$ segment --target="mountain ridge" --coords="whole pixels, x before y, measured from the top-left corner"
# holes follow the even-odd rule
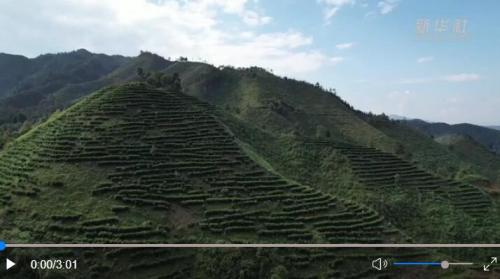
[[[78,78],[53,82],[49,79],[49,83],[42,86],[33,84],[24,91],[17,92],[16,96],[0,99],[0,133],[0,145],[10,140],[20,133],[24,132],[37,122],[48,117],[52,112],[65,108],[94,91],[109,85],[142,79],[136,75],[139,68],[146,72],[159,72],[171,75],[176,73],[180,75],[185,93],[210,103],[235,115],[241,120],[257,122],[259,126],[273,133],[299,134],[308,137],[327,136],[335,140],[351,142],[364,146],[374,147],[390,153],[405,153],[400,155],[423,159],[418,163],[428,170],[434,171],[436,165],[451,165],[445,172],[445,176],[452,176],[465,166],[477,164],[470,155],[458,157],[452,154],[445,155],[446,159],[435,158],[430,160],[425,150],[413,146],[402,147],[408,144],[401,137],[400,127],[388,125],[377,126],[370,118],[359,112],[332,92],[324,90],[321,86],[274,75],[266,70],[256,67],[247,68],[217,67],[203,63],[183,60],[172,61],[144,50],[138,57],[128,57],[116,56],[123,64],[111,72],[92,80],[78,83],[69,82]],[[62,60],[69,56],[89,56],[89,52],[80,50],[80,55],[76,52],[51,55],[46,57],[57,57]],[[482,175],[487,175],[493,182],[496,178],[490,166],[483,166],[474,170],[481,173],[483,167],[489,169]],[[47,64],[47,73],[37,75],[47,76],[54,64]],[[20,101],[23,108],[9,105]],[[415,133],[411,136],[424,139],[422,134]],[[442,153],[454,153],[452,150],[441,150]],[[94,55],[95,59],[103,59],[103,55]],[[384,128],[389,127],[400,130],[391,131]],[[70,58],[68,64],[72,63]]]
[[[451,125],[446,123],[439,122],[431,123],[420,120],[403,120],[407,125],[423,132],[430,136],[437,137],[449,134],[454,134],[468,136],[488,149],[497,154],[500,154],[500,131],[490,128],[472,124],[466,123],[455,124]]]
[[[485,242],[495,242],[496,206],[494,181],[497,175],[498,158],[486,156],[481,146],[462,140],[446,145],[399,121],[392,121],[384,115],[367,114],[357,111],[331,91],[324,90],[321,86],[277,76],[261,68],[216,67],[199,62],[171,61],[149,52],[143,52],[137,57],[129,58],[120,66],[110,72],[82,82],[77,76],[51,82],[48,73],[55,64],[49,62],[47,73],[38,74],[48,84],[26,88],[40,97],[22,108],[11,107],[16,120],[2,123],[2,129],[13,130],[28,126],[11,139],[0,153],[0,202],[5,206],[0,212],[6,225],[1,234],[20,243],[36,240],[118,242],[124,241],[177,242],[321,242],[344,243],[435,241],[469,242],[478,239]],[[288,256],[272,250],[279,262],[270,261],[275,266],[280,264],[303,277],[312,274],[339,278],[363,277],[370,274],[369,267],[354,271],[345,266],[359,261],[359,253],[298,250]],[[165,255],[165,262],[131,264],[132,258],[117,256],[123,272],[155,269],[165,264],[179,263],[177,276],[193,271],[208,274],[204,267],[214,257],[219,261],[229,260],[233,254],[188,253]],[[183,93],[167,91],[159,87],[174,76],[180,77]],[[87,264],[110,273],[119,267],[101,267],[90,257]],[[261,258],[250,253],[237,254],[239,260]],[[487,213],[492,223],[479,226],[479,219]],[[422,254],[402,253],[401,258],[418,258]],[[321,264],[333,258],[339,261],[333,266]],[[144,251],[137,254],[148,260],[153,256]],[[365,251],[363,257],[375,256],[378,251]],[[28,94],[18,91],[21,102]],[[480,151],[475,159],[468,150]],[[34,110],[21,117],[16,114]],[[194,263],[187,263],[189,258],[197,259]],[[272,267],[262,271],[269,275]]]
[[[213,113],[213,107],[181,93],[160,91],[139,82],[120,86],[108,87],[90,95],[63,112],[54,114],[51,118],[9,144],[0,154],[0,201],[3,205],[1,216],[5,226],[0,230],[3,237],[12,243],[38,242],[91,243],[213,243],[217,242],[236,243],[318,243],[331,242],[382,243],[403,238],[397,230],[390,230],[391,226],[373,209],[289,180],[269,172],[244,154],[234,137]],[[318,250],[299,258],[305,262],[294,267],[295,257],[278,254],[276,259],[288,259],[283,264],[292,271],[302,274],[310,273],[312,268],[316,274],[342,273],[344,277],[356,275],[348,267],[358,256]],[[119,279],[123,272],[147,279],[147,271],[162,269],[164,265],[150,265],[155,256],[144,253],[143,258],[150,260],[132,264],[134,257],[121,253],[117,255],[100,255],[85,257],[83,268],[98,265],[101,258],[105,256],[134,267],[121,270],[114,266],[98,273]],[[170,264],[189,266],[191,272],[203,270],[203,263],[208,260],[199,251],[189,256],[182,254],[164,263],[171,270],[181,269]],[[332,257],[342,259],[334,268],[322,268]],[[419,255],[401,253],[402,257],[412,259]],[[361,271],[370,273],[368,265]],[[189,263],[188,259],[195,256],[196,260]],[[22,234],[15,228],[23,228]],[[83,278],[88,273],[80,272]]]

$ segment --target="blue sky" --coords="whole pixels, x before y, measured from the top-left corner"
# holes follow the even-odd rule
[[[81,0],[3,0],[0,4],[0,38],[0,52],[20,54],[33,57],[43,53],[69,51],[84,47],[91,51],[112,54],[137,55],[140,50],[150,50],[166,57],[188,56],[193,60],[204,60],[217,65],[258,66],[273,70],[277,74],[319,83],[337,89],[338,94],[357,108],[378,113],[394,114],[434,121],[453,123],[467,122],[485,125],[499,125],[500,119],[500,53],[497,49],[500,44],[500,17],[496,16],[500,8],[500,2],[493,0],[474,1],[470,0],[310,0]]]

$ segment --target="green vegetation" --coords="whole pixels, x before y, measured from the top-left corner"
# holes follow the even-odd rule
[[[261,167],[243,153],[234,138],[213,114],[213,107],[181,93],[156,90],[142,82],[128,85],[103,89],[67,110],[54,116],[10,144],[0,155],[1,200],[3,204],[0,214],[6,225],[1,232],[8,242],[97,242],[101,243],[142,242],[335,242],[386,242],[389,236],[397,238],[397,233],[387,234],[388,223],[372,209],[288,180]],[[335,253],[323,259],[310,255],[298,258],[297,262],[284,260],[259,272],[281,276],[283,266],[297,273],[327,273],[322,267]],[[177,254],[157,261],[145,261],[130,266],[129,270],[145,276],[152,270],[177,261],[184,261],[190,256]],[[222,267],[202,268],[204,264],[215,265],[201,254],[200,269],[209,276],[222,276]],[[248,266],[248,279],[255,275],[257,263],[263,259],[251,257],[247,260],[238,257],[241,265]],[[102,274],[113,268],[96,266],[89,271]],[[175,272],[192,272],[198,268],[196,264],[183,270],[181,265]],[[217,264],[223,264],[231,254],[224,253]],[[349,261],[350,255],[335,256]],[[296,257],[283,255],[278,258]]]
[[[273,166],[273,170],[302,183],[313,185],[326,192],[351,199],[359,203],[366,204],[373,208],[412,242],[435,243],[469,243],[473,242],[492,243],[498,242],[497,208],[492,207],[492,202],[484,192],[468,183],[473,182],[476,186],[480,178],[465,172],[454,181],[443,178],[421,169],[418,165],[372,148],[362,147],[314,139],[305,141],[289,136],[276,136],[256,127],[245,125],[225,113],[223,119],[231,128],[238,138],[247,140],[245,144],[254,147],[253,151],[264,157],[258,160]],[[451,258],[484,258],[493,251],[483,250],[444,250],[438,252],[446,254]]]
[[[386,120],[382,121],[371,121],[372,124],[389,136],[400,141],[402,148],[401,156],[417,163],[423,168],[440,176],[450,178],[460,178],[460,173],[468,172],[469,174],[483,176],[489,180],[488,185],[478,184],[478,186],[487,186],[483,189],[489,190],[492,188],[496,189],[498,184],[500,164],[500,156],[496,155],[480,144],[474,141],[470,137],[457,135],[449,135],[433,138],[408,126],[405,122],[390,121]]]
[[[157,72],[145,72],[143,68],[139,67],[137,70],[137,74],[141,81],[145,82],[149,85],[157,88],[161,88],[167,91],[180,92],[182,91],[181,81],[178,73],[174,73],[171,77],[163,73]]]
[[[335,90],[324,90],[321,86],[276,76],[261,68],[215,67],[181,58],[174,62],[145,51],[135,58],[110,57],[79,51],[74,53],[43,56],[32,60],[0,55],[0,63],[19,64],[20,83],[16,84],[9,73],[0,74],[9,83],[0,94],[0,162],[0,217],[4,223],[0,232],[5,240],[19,242],[89,242],[112,243],[135,242],[234,243],[265,242],[313,243],[462,242],[498,242],[497,204],[490,196],[497,193],[500,158],[468,137],[430,137],[402,123],[391,121],[386,117],[360,113],[336,95]],[[256,249],[159,251],[139,249],[133,252],[117,249],[103,253],[85,251],[86,271],[95,278],[117,278],[132,274],[137,278],[150,278],[161,273],[166,278],[380,278],[391,274],[370,272],[369,267],[353,268],[354,263],[381,255],[380,251],[301,249],[260,250]],[[483,259],[483,255],[474,251],[387,251],[387,255],[411,259],[443,253],[452,258],[471,256]],[[66,72],[50,75],[43,69],[59,67]],[[138,81],[121,86],[107,86],[125,81]],[[481,222],[488,215],[489,224]]]

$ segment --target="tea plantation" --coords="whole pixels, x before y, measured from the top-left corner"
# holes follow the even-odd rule
[[[56,113],[48,120],[10,144],[0,155],[1,236],[9,243],[291,243],[379,243],[404,241],[404,237],[375,211],[363,205],[342,199],[270,172],[251,159],[242,151],[231,131],[217,119],[213,107],[181,93],[156,90],[142,83],[131,83],[123,86],[109,87],[96,92],[65,111]],[[142,250],[113,249],[104,251],[93,250],[59,251],[63,256],[84,256],[86,262],[78,273],[81,278],[117,278],[132,274],[137,278],[235,278],[231,272],[238,272],[239,278],[269,277],[273,274],[286,273],[289,278],[352,278],[388,276],[383,273],[374,273],[368,264],[356,268],[355,262],[366,262],[374,255],[381,255],[381,251],[302,249],[274,249],[263,251],[259,249],[199,250]],[[394,168],[408,168],[401,180],[413,177],[426,180],[432,179],[406,165],[373,150],[352,148],[344,150],[352,159],[356,171],[363,175],[362,159],[355,158],[360,151],[371,158],[364,160],[381,168],[366,174],[369,179],[379,173],[379,182],[389,179]],[[457,204],[479,213],[469,202],[475,200],[483,202],[473,188],[458,188],[448,194],[457,197]],[[401,258],[420,257],[425,252],[406,250],[398,252]],[[451,182],[435,180],[434,184],[447,183]],[[388,171],[383,170],[384,166],[392,168]]]
[[[492,207],[492,200],[486,193],[475,186],[452,180],[438,177],[420,168],[416,165],[392,154],[383,152],[374,148],[357,146],[346,144],[340,144],[317,141],[313,144],[330,146],[339,151],[347,158],[354,173],[359,182],[368,189],[374,191],[395,189],[395,187],[403,189],[413,189],[425,194],[429,192],[434,195],[450,201],[455,207],[475,217],[485,216]]]

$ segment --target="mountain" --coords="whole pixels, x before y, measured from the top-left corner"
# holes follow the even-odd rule
[[[500,126],[488,126],[490,127],[486,127],[488,128],[496,130],[500,130]]]
[[[211,107],[183,94],[158,91],[140,84],[132,84],[121,87],[112,87],[100,91],[24,135],[10,145],[2,155],[4,186],[12,186],[3,199],[4,205],[21,206],[7,196],[29,196],[47,213],[56,212],[59,205],[40,203],[38,199],[43,200],[54,196],[71,197],[66,191],[75,191],[80,186],[87,190],[76,194],[84,195],[83,204],[74,204],[65,210],[77,212],[88,212],[89,216],[79,216],[83,223],[93,215],[92,206],[112,216],[112,207],[122,204],[132,207],[140,205],[159,210],[173,209],[186,213],[188,207],[202,205],[203,212],[190,212],[192,219],[178,225],[173,217],[169,231],[196,224],[211,232],[225,232],[226,238],[231,239],[232,231],[256,232],[255,238],[261,237],[264,241],[268,235],[279,235],[284,241],[311,240],[313,235],[306,229],[311,225],[305,215],[312,213],[321,220],[327,217],[334,225],[337,221],[334,215],[358,206],[343,202],[302,185],[288,182],[281,177],[271,174],[250,160],[235,143],[234,138],[211,112]],[[61,223],[62,228],[51,224],[47,228],[55,233],[46,235],[48,241],[58,239],[60,233],[78,241],[86,242],[86,236],[99,236],[104,243],[115,239],[107,239],[108,235],[90,231],[82,235],[66,234],[65,226]],[[270,216],[275,215],[303,221],[292,230],[272,231],[280,228]],[[333,231],[316,231],[328,241],[345,242],[354,231],[337,234]],[[224,215],[248,212],[254,213],[234,224]],[[64,174],[68,170],[83,174],[82,181],[72,181]],[[23,181],[14,181],[18,175],[13,169],[25,173]],[[357,224],[354,220],[363,218],[354,215],[353,226],[363,229],[362,223]],[[273,211],[255,205],[265,201]],[[270,224],[268,228],[255,226],[258,222]],[[283,204],[273,204],[284,197],[288,200]],[[380,220],[369,224],[376,226],[381,225]],[[13,219],[14,227],[22,226]],[[306,204],[310,206],[310,210],[303,211]],[[376,234],[367,236],[372,238],[381,237]],[[123,220],[123,226],[132,225]],[[31,170],[37,170],[32,175],[27,173]]]
[[[399,152],[400,156],[416,163],[428,171],[442,177],[446,177],[452,179],[462,179],[466,173],[472,176],[477,176],[489,181],[488,185],[496,189],[500,183],[500,159],[498,155],[476,141],[471,137],[466,135],[452,134],[444,134],[440,136],[433,136],[417,128],[413,127],[410,123],[427,123],[420,120],[406,121],[394,121],[375,119],[367,120],[372,125],[392,138],[397,140],[400,145]],[[460,140],[455,141],[438,140],[446,138],[455,138]]]
[[[451,134],[467,136],[471,138],[475,141],[481,144],[491,151],[500,154],[500,131],[493,129],[476,125],[468,124],[465,123],[452,125],[444,123],[430,123],[420,120],[407,120],[406,124],[427,134],[434,137],[439,137],[445,135],[453,135]]]
[[[387,151],[393,151],[396,145],[394,141],[358,117],[351,107],[340,98],[318,86],[314,86],[308,83],[291,79],[278,77],[260,68],[235,69],[231,67],[226,67],[219,69],[201,64],[190,65],[183,63],[177,63],[168,68],[165,72],[170,73],[178,72],[183,80],[183,87],[186,93],[217,106],[236,112],[237,117],[247,122],[261,123],[265,130],[280,133],[296,134],[305,137],[314,137],[323,134],[333,140],[353,142],[365,145],[376,146]]]
[[[394,150],[395,143],[378,131],[357,117],[353,111],[339,98],[317,86],[313,86],[308,83],[277,77],[260,68],[236,69],[230,67],[218,68],[202,63],[167,61],[161,57],[145,51],[135,58],[127,58],[116,56],[104,58],[100,55],[94,55],[81,50],[75,52],[41,56],[31,60],[38,61],[55,60],[65,65],[75,64],[75,57],[94,57],[94,59],[106,61],[116,59],[122,64],[110,72],[82,80],[74,71],[65,70],[66,78],[62,80],[58,78],[49,78],[53,68],[60,68],[56,62],[43,67],[40,81],[29,83],[22,80],[15,88],[24,88],[9,91],[1,95],[8,95],[0,100],[0,123],[14,131],[19,128],[26,119],[32,122],[48,117],[53,111],[67,107],[86,95],[105,86],[138,79],[137,68],[155,72],[178,73],[181,77],[186,93],[215,105],[239,111],[239,117],[249,120],[257,120],[267,124],[268,128],[290,133],[295,132],[314,137],[321,130],[325,130],[333,137],[377,146],[385,150]],[[44,64],[39,62],[33,64]]]
[[[17,55],[11,55],[0,53],[0,67],[3,69],[11,69],[8,71],[3,71],[0,75],[0,97],[4,96],[10,90],[17,85],[19,80],[21,80],[34,71],[32,65],[31,60],[23,56]]]
[[[1,235],[16,242],[182,242],[186,243],[319,242],[345,243],[386,242],[464,243],[497,241],[496,199],[499,158],[469,137],[436,140],[403,122],[360,112],[334,94],[316,85],[274,75],[260,68],[217,67],[199,62],[171,61],[149,52],[133,57],[96,55],[81,50],[31,59],[8,56],[12,64],[33,64],[32,60],[51,61],[44,70],[22,71],[30,80],[37,76],[45,77],[31,84],[20,79],[19,84],[7,84],[8,91],[0,101],[4,119],[0,124],[7,142],[0,154],[0,201],[3,205]],[[368,266],[354,270],[350,267],[381,252],[376,250],[346,251],[298,249],[261,252],[237,250],[233,253],[191,250],[175,251],[143,250],[131,254],[116,249],[101,255],[87,253],[85,275],[119,277],[131,272],[139,278],[158,270],[171,273],[169,277],[225,278],[221,274],[248,268],[253,277],[268,277],[282,267],[297,277],[372,277]],[[82,79],[72,69],[88,59],[96,59],[99,65],[115,60],[114,66]],[[174,75],[180,77],[183,93],[163,89],[156,81],[170,80]],[[51,78],[46,74],[59,64],[67,65],[65,79]],[[390,255],[410,259],[426,256],[425,252],[396,251]],[[492,217],[487,224],[477,221],[487,214]],[[458,255],[445,251],[450,258]]]
[[[67,110],[57,114],[11,143],[0,155],[1,201],[3,207],[1,235],[11,243],[35,242],[52,243],[119,243],[126,242],[152,243],[279,242],[354,243],[394,241],[402,236],[373,209],[290,180],[262,166],[249,156],[230,130],[218,117],[213,107],[181,93],[160,91],[138,82],[122,86],[105,88],[91,95]],[[147,274],[162,271],[174,277],[191,276],[196,272],[207,272],[205,265],[213,264],[208,252],[187,250],[177,254],[169,250],[138,251],[132,254],[114,250],[104,254],[88,254],[79,272],[81,279],[88,275],[109,278],[125,276],[137,278],[149,278]],[[299,275],[310,274],[311,270],[318,274],[350,276],[370,271],[369,265],[353,272],[348,267],[357,257],[334,251],[316,250],[303,254],[277,254],[263,273],[264,278],[281,261],[290,272]],[[124,269],[100,265],[111,260],[128,267]],[[320,269],[333,258],[341,260],[332,268]],[[255,258],[255,254],[238,254],[238,260]],[[240,271],[238,266],[232,266],[224,272]],[[401,254],[407,259],[414,256]]]
[[[142,52],[138,57],[109,56],[101,54],[93,54],[85,50],[79,50],[75,52],[43,55],[33,59],[11,55],[3,55],[5,61],[10,61],[9,67],[24,69],[26,65],[38,65],[35,72],[22,79],[6,93],[1,94],[7,96],[0,100],[0,128],[0,145],[23,133],[38,122],[48,118],[56,109],[64,109],[94,91],[106,86],[140,79],[137,74],[139,67],[144,72],[157,72],[169,75],[179,74],[184,92],[210,104],[232,115],[247,125],[251,124],[270,134],[279,135],[291,135],[304,138],[326,138],[331,141],[340,142],[373,148],[400,156],[412,161],[425,170],[437,175],[452,178],[464,168],[471,169],[480,175],[488,177],[492,182],[496,181],[498,174],[493,165],[488,166],[480,165],[470,156],[461,156],[452,150],[444,148],[424,134],[414,132],[401,125],[389,125],[390,121],[372,121],[334,94],[314,85],[284,77],[278,77],[261,68],[255,67],[248,68],[216,67],[204,63],[181,61],[171,61],[149,52]],[[50,78],[52,72],[65,73],[65,79]],[[97,73],[78,74],[98,69]],[[93,67],[88,65],[102,65]]]
[[[4,54],[0,54],[0,67],[7,70],[0,73],[0,121],[8,121],[7,116],[14,113],[22,113],[30,117],[39,117],[47,114],[58,108],[66,107],[69,103],[59,96],[58,92],[68,87],[87,84],[102,78],[126,63],[131,59],[120,56],[109,56],[101,54],[94,54],[82,49],[70,53],[52,54],[42,55],[33,59],[24,58],[26,57]],[[70,98],[70,102],[81,96],[76,93]]]
[[[500,165],[498,161],[498,154],[493,153],[470,137],[469,136],[450,134],[436,137],[434,140],[439,143],[446,146],[456,154],[463,158],[467,158],[476,162],[478,167],[479,165],[485,169],[490,169],[494,170],[488,178],[498,174],[498,170],[500,170]],[[460,173],[457,175],[462,175],[464,179],[469,180],[470,183],[478,184],[482,184],[487,187],[489,183],[483,181],[488,180],[476,175],[468,175],[466,171],[465,173]],[[477,182],[472,182],[471,179],[477,179]]]

